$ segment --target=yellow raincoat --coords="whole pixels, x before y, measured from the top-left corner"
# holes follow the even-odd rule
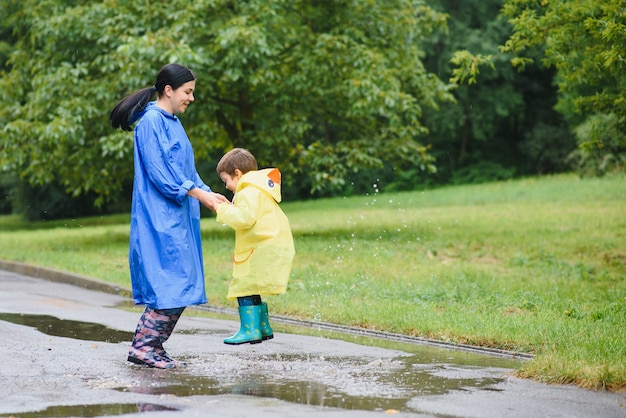
[[[235,251],[233,257],[233,275],[227,295],[229,299],[254,295],[275,295],[285,293],[295,252],[294,244],[288,219],[278,204],[281,200],[280,171],[274,167],[245,173],[238,182],[232,204],[222,202],[217,209],[217,221],[235,229]]]

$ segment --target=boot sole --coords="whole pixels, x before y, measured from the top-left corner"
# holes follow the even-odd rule
[[[136,357],[128,356],[126,360],[130,362],[138,365],[142,365],[151,366],[145,362],[144,361],[137,358]]]
[[[248,343],[253,344],[257,344],[262,343],[263,339],[259,340],[248,341],[236,342],[228,342],[224,341],[225,344],[230,345],[240,345]]]
[[[272,335],[264,336],[262,338],[263,341],[269,340],[274,338],[273,333]]]
[[[144,365],[151,368],[164,369],[176,368],[176,364],[172,363],[171,367],[166,367],[162,368],[148,363],[138,358],[132,356],[128,356],[126,361],[139,365]]]

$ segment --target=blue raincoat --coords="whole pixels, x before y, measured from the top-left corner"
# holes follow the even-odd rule
[[[135,129],[134,140],[134,178],[130,230],[129,262],[134,302],[155,309],[168,309],[206,303],[200,227],[200,204],[198,200],[187,196],[187,192],[195,186],[210,192],[197,173],[192,146],[180,121],[177,117],[156,106],[156,102],[150,102],[146,107]]]

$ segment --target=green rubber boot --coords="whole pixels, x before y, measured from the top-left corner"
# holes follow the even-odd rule
[[[260,327],[262,335],[262,340],[268,340],[273,338],[273,331],[271,327],[269,322],[269,318],[268,307],[266,302],[262,302],[261,306]]]
[[[260,326],[261,318],[261,305],[254,305],[250,306],[239,306],[240,327],[239,331],[231,337],[224,339],[224,344],[237,345],[247,343],[254,344],[263,342]]]

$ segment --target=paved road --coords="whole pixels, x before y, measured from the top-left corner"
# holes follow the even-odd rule
[[[258,345],[226,346],[221,340],[236,330],[237,322],[186,313],[166,347],[170,354],[188,362],[186,369],[163,371],[131,365],[124,360],[140,310],[130,307],[127,299],[116,294],[0,270],[0,416],[35,417],[47,416],[204,417],[372,417],[386,415],[402,417],[605,417],[626,417],[626,394],[597,393],[568,386],[548,386],[514,378],[511,373],[517,362],[494,356],[431,347],[387,344],[367,345],[327,338],[321,335],[305,336],[287,332],[294,329],[276,326],[276,338]]]

